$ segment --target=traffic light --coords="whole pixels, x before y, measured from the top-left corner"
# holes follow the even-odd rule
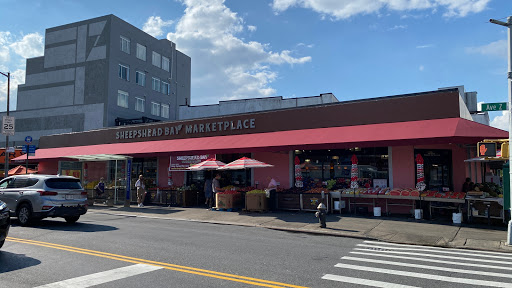
[[[497,145],[495,142],[478,142],[477,147],[478,158],[479,157],[496,157]],[[502,152],[503,154],[503,149]]]
[[[507,142],[503,142],[501,145],[501,158],[507,158],[508,160],[509,156],[509,143]]]

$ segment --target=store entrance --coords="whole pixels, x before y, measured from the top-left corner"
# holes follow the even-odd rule
[[[423,157],[424,161],[424,168],[426,189],[431,190],[443,191],[444,190],[449,191],[453,191],[452,168],[452,150],[436,149],[415,149],[414,152],[415,155],[419,154]]]

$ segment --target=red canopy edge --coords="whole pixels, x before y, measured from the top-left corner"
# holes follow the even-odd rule
[[[38,149],[35,156],[29,156],[29,160],[40,160],[103,154],[124,155],[137,155],[165,153],[181,153],[207,151],[214,151],[226,153],[237,151],[264,150],[264,151],[294,149],[325,149],[352,145],[361,147],[368,146],[393,146],[449,143],[472,144],[485,139],[499,139],[508,138],[508,132],[506,131],[461,118],[440,119],[363,125],[282,131],[239,135],[194,138],[124,143],[118,143],[84,146]],[[15,162],[25,160],[27,156],[23,155],[14,159]]]

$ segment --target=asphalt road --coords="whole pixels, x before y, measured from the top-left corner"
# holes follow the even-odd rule
[[[474,285],[488,287],[512,287],[512,262],[509,254],[387,244],[348,238],[309,235],[256,228],[118,215],[109,215],[93,211],[82,217],[76,225],[70,225],[59,219],[42,220],[37,226],[28,228],[12,225],[8,240],[0,251],[0,287],[173,287],[412,287],[468,287]]]

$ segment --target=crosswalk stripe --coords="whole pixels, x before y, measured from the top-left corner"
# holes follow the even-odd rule
[[[403,244],[383,242],[377,241],[365,240],[364,243],[391,246],[405,247],[414,248],[421,248],[425,249],[443,251],[441,252],[448,251],[456,251],[467,254],[472,254],[482,256],[486,256],[482,254],[496,255],[499,255],[504,257],[507,259],[511,258],[510,257],[510,253],[506,253],[500,252],[475,250],[463,249],[449,248],[437,247],[418,245]]]
[[[473,270],[468,270],[453,268],[416,264],[400,262],[389,261],[376,259],[363,258],[359,258],[347,256],[345,256],[340,259],[355,261],[373,263],[392,265],[405,267],[426,269],[433,270],[460,273],[478,275],[507,278],[512,278],[512,275],[508,274],[481,271]]]
[[[458,260],[469,261],[481,262],[494,263],[506,265],[511,265],[512,267],[512,262],[502,261],[498,261],[485,259],[471,258],[460,257],[444,255],[439,255],[423,253],[406,252],[396,251],[383,251],[368,249],[360,248],[356,248],[353,250],[372,251],[378,253],[384,253],[399,254],[408,255],[421,256],[430,257],[441,258]]]
[[[465,266],[485,268],[495,269],[508,270],[512,270],[512,267],[500,266],[487,265],[483,264],[470,263],[450,261],[436,260],[438,259],[423,258],[404,256],[393,255],[383,254],[375,254],[373,250],[366,250],[372,253],[368,252],[352,251],[349,253],[354,254],[372,256],[392,258],[401,259],[421,261],[427,262],[447,264],[461,266]]]
[[[468,253],[465,251],[459,251],[461,250],[455,251],[447,249],[446,249],[442,251],[440,250],[429,249],[425,248],[417,248],[413,246],[400,247],[396,247],[392,246],[393,247],[382,246],[367,244],[357,244],[357,246],[364,247],[369,247],[387,249],[399,250],[418,251],[437,253],[450,254],[473,256],[492,258],[501,259],[505,259],[509,260],[511,258],[510,255],[503,256],[493,255],[485,255],[478,253]]]
[[[478,285],[490,287],[498,287],[509,288],[511,287],[511,283],[473,279],[467,278],[450,277],[431,274],[420,273],[404,271],[388,269],[370,267],[355,265],[344,264],[338,263],[334,267],[349,269],[371,272],[381,273],[394,275],[411,277],[418,278],[433,280],[437,280],[447,282],[468,284],[471,285]]]
[[[337,275],[327,274],[322,277],[322,279],[330,280],[347,283],[363,285],[374,287],[391,288],[420,288],[415,286],[410,286],[379,281],[365,279],[350,277],[341,276]]]
[[[34,288],[84,288],[106,283],[117,280],[153,271],[164,268],[151,265],[143,264],[137,264],[133,265],[115,269],[87,275],[65,280],[40,286]]]

